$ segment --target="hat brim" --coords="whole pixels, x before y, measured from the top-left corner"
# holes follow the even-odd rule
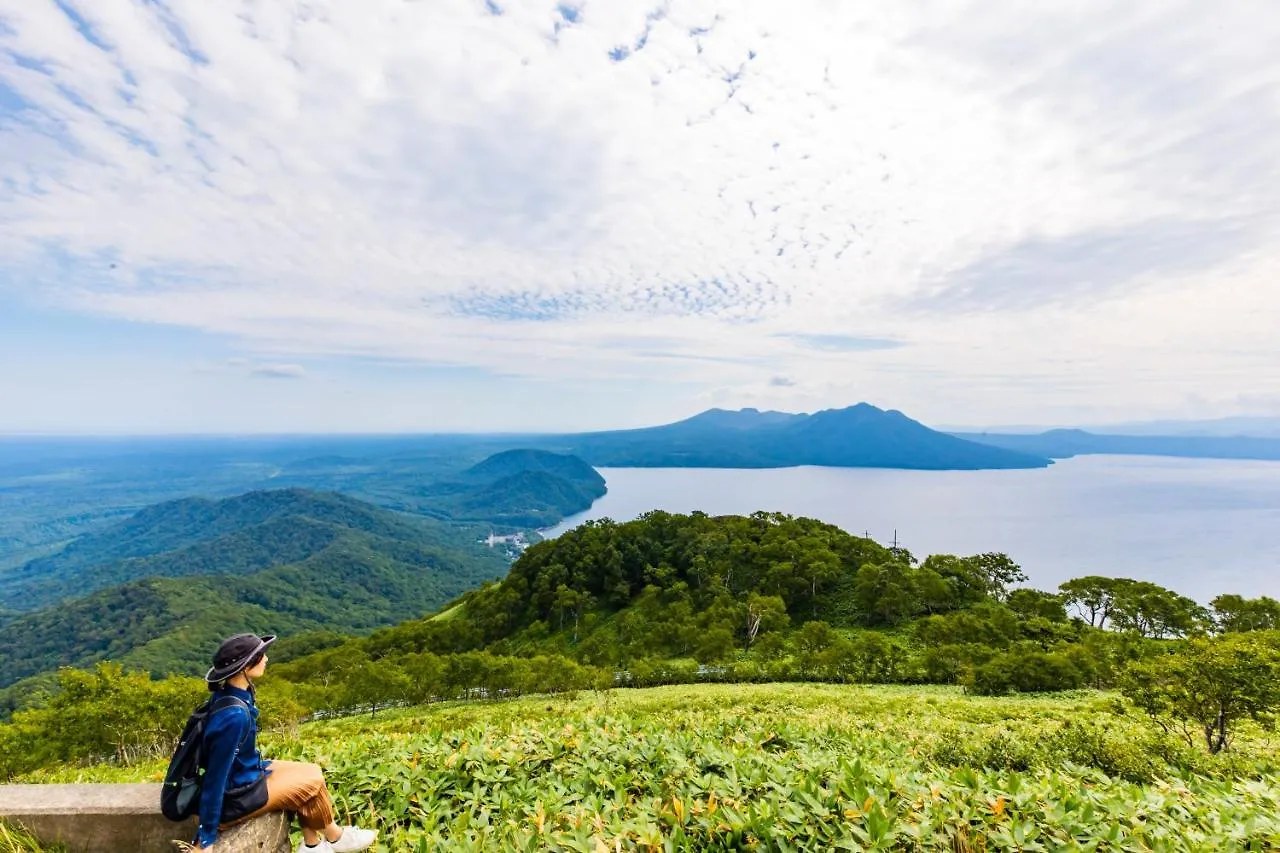
[[[207,672],[204,680],[208,683],[218,683],[232,677],[244,670],[253,659],[262,652],[277,639],[277,635],[266,635],[259,638],[259,643],[254,650],[239,661],[221,668],[211,667]]]

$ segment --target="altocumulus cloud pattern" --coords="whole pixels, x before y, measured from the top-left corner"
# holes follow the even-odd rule
[[[268,353],[350,355],[461,365],[514,375],[669,376],[798,399],[881,395],[904,407],[945,394],[961,375],[977,395],[1019,388],[1142,387],[1158,401],[1211,390],[1222,372],[1276,363],[1280,214],[1280,19],[1260,3],[912,2],[651,1],[337,0],[0,0],[0,285],[75,311],[214,332]],[[302,375],[281,355],[274,374]]]

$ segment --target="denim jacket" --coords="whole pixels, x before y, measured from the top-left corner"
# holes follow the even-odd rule
[[[220,709],[208,719],[204,735],[204,768],[199,811],[198,846],[206,847],[216,843],[226,789],[254,783],[258,778],[271,772],[258,751],[256,741],[258,711],[252,692],[228,685],[212,694],[214,702],[228,696],[240,699],[249,707],[234,704]]]

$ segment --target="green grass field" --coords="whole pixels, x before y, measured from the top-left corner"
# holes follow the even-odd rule
[[[487,703],[451,703],[305,725],[296,732],[263,736],[267,756],[313,760],[325,765],[343,817],[380,828],[382,851],[564,850],[573,851],[670,850],[1136,850],[1181,851],[1280,849],[1280,743],[1256,728],[1244,728],[1230,752],[1213,758],[1156,729],[1112,695],[1089,692],[994,699],[965,696],[953,688],[810,685],[707,685],[612,691]],[[162,769],[155,764],[129,769],[93,768],[40,774],[29,781],[156,779]]]

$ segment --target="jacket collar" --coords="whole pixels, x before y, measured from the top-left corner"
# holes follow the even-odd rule
[[[229,696],[237,698],[252,706],[254,705],[254,694],[251,690],[246,690],[227,684],[218,692],[224,696]]]

